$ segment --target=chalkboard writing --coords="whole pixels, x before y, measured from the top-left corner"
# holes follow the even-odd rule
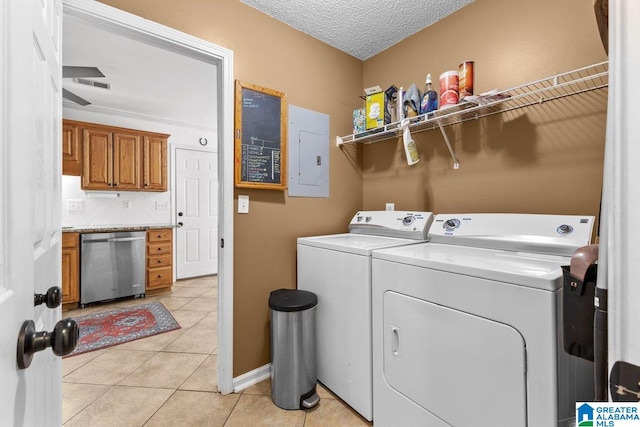
[[[236,81],[236,187],[248,187],[286,189],[286,126],[286,101],[283,93]]]

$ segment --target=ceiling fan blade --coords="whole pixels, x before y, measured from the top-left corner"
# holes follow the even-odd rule
[[[97,67],[73,66],[63,66],[62,75],[63,78],[72,78],[95,77],[106,77]]]
[[[86,106],[92,104],[86,100],[63,88],[62,91],[62,97],[66,99],[76,103],[82,106]]]

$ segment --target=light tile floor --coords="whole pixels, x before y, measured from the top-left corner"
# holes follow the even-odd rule
[[[70,317],[160,300],[171,312],[180,325],[181,329],[105,349],[63,359],[63,426],[164,426],[287,427],[372,426],[319,383],[320,404],[314,409],[303,411],[289,411],[278,408],[271,400],[270,380],[266,380],[239,393],[223,396],[217,392],[216,364],[217,360],[217,276],[177,281],[171,293],[150,297],[92,306],[82,309],[66,311],[63,317]]]

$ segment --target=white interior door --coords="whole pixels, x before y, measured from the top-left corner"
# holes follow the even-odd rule
[[[637,218],[640,213],[640,193],[637,188],[640,177],[638,162],[640,155],[640,123],[638,119],[640,108],[634,97],[640,87],[636,74],[640,61],[640,53],[635,44],[640,36],[640,2],[617,0],[611,0],[609,7],[609,54],[610,66],[607,132],[605,151],[604,182],[598,272],[598,288],[608,289],[608,349],[608,356],[609,400],[636,400],[640,391],[640,337],[638,333],[640,322],[640,288],[636,285],[640,272],[640,248],[637,243],[637,238],[640,234],[640,223]],[[628,368],[621,370],[623,364],[629,364]]]
[[[218,273],[218,190],[217,153],[185,149],[176,149],[176,222],[179,226],[176,233],[176,275],[177,279],[216,274]]]
[[[16,359],[18,335],[23,321],[34,320],[36,331],[52,331],[61,314],[60,308],[50,310],[43,305],[34,308],[34,293],[44,293],[50,286],[61,286],[60,208],[61,128],[61,55],[60,51],[62,0],[9,0],[0,3],[0,87],[1,91],[0,118],[0,195],[1,199],[0,222],[0,376],[0,412],[3,425],[24,426],[61,426],[61,360],[48,349],[35,354],[29,369],[20,370]]]

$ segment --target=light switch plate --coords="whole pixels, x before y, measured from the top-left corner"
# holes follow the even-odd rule
[[[167,210],[169,209],[167,201],[156,201],[155,204],[155,209],[158,210]]]
[[[68,200],[67,201],[67,211],[82,211],[83,209],[83,201],[79,199],[70,199]]]
[[[249,196],[247,195],[239,195],[238,198],[238,213],[241,214],[248,214],[249,212]]]
[[[394,211],[395,209],[395,204],[393,203],[386,203],[386,211]]]

